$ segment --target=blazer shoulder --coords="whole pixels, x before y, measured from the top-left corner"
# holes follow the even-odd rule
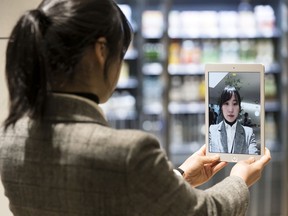
[[[154,135],[147,133],[143,131],[137,130],[130,130],[127,129],[123,130],[115,130],[114,132],[115,138],[121,139],[131,147],[136,148],[142,148],[146,146],[153,146],[159,148],[160,146],[159,140]]]
[[[215,124],[210,125],[209,129],[212,131],[216,131],[220,129],[221,129],[222,123],[224,122],[219,122],[221,123]]]
[[[243,128],[246,134],[253,134],[253,129],[251,127],[245,126],[242,125]]]
[[[123,137],[125,141],[120,143],[122,143],[128,148],[127,161],[130,165],[132,161],[133,165],[134,164],[141,161],[145,161],[147,162],[151,159],[152,161],[154,157],[158,157],[157,155],[165,155],[166,158],[166,156],[162,150],[160,144],[160,143],[156,137],[150,134],[137,130],[117,130],[119,135],[120,133],[121,135],[117,137]]]
[[[93,135],[89,138],[92,143],[96,140],[101,143],[105,143],[106,147],[112,148],[123,153],[126,152],[127,155],[138,155],[147,150],[149,151],[153,149],[160,149],[160,143],[158,139],[154,135],[147,133],[143,131],[130,129],[116,129],[108,127],[103,126],[99,126],[93,131]]]

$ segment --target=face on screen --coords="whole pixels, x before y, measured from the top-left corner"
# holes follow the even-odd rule
[[[260,145],[260,134],[261,120],[260,115],[261,111],[260,100],[260,75],[256,72],[208,72],[208,95],[209,117],[209,140],[208,151],[213,153],[244,154],[259,155],[261,150]]]
[[[232,94],[231,98],[222,104],[221,111],[225,120],[229,122],[235,122],[239,114],[240,108],[239,102],[235,94]]]

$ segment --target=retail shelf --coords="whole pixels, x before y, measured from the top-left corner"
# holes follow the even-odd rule
[[[108,121],[114,121],[119,120],[123,121],[132,120],[136,120],[137,118],[137,112],[135,111],[118,110],[116,110],[112,111],[114,112],[108,111],[106,114]]]
[[[161,103],[159,102],[160,103],[155,103],[148,105],[144,105],[143,109],[143,113],[147,115],[160,115],[163,111],[163,107]]]
[[[170,64],[168,67],[168,71],[170,75],[204,75],[204,69],[205,65],[201,64]]]
[[[117,85],[117,89],[132,89],[137,88],[138,84],[138,82],[136,78],[131,78],[123,80],[120,79]]]
[[[265,32],[246,33],[238,33],[231,35],[224,34],[218,33],[205,34],[193,35],[177,34],[169,35],[171,39],[175,39],[179,40],[186,39],[217,39],[215,40],[222,39],[252,39],[271,38],[276,38],[281,37],[281,33],[279,29],[275,28],[273,31]]]
[[[170,102],[168,109],[171,114],[204,114],[205,112],[205,103],[203,102],[198,102],[184,103],[174,102]]]
[[[243,34],[227,35],[223,34],[199,35],[181,35],[183,34],[175,35],[169,35],[169,38],[173,40],[177,40],[196,39],[206,40],[207,39],[217,40],[226,39],[262,39],[277,38],[281,37],[281,33],[280,30],[276,29],[274,31],[265,33],[259,33],[261,32],[249,34]],[[160,36],[155,36],[151,37],[147,36],[143,37],[147,40],[153,40],[157,41],[160,40],[163,35],[158,35]]]
[[[157,62],[154,62],[150,63],[145,63],[142,68],[142,71],[144,75],[160,75],[163,71],[163,65],[161,63]]]

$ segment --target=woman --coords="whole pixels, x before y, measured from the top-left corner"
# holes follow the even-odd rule
[[[245,154],[260,154],[260,150],[257,146],[254,133],[252,128],[244,126],[238,121],[238,117],[241,110],[241,98],[239,93],[234,86],[226,86],[223,91],[220,98],[220,102],[219,106],[224,119],[219,124],[211,125],[209,128],[209,151],[211,152]]]
[[[209,190],[204,191],[193,188],[207,181],[227,164],[219,161],[219,157],[205,157],[205,146],[190,157],[180,166],[181,176],[171,165],[155,137],[137,130],[118,130],[110,128],[98,105],[107,101],[117,84],[122,60],[131,40],[131,29],[125,17],[115,2],[111,0],[44,0],[37,9],[29,11],[20,18],[13,31],[8,43],[6,59],[6,70],[10,99],[10,112],[0,133],[0,167],[2,182],[10,204],[10,208],[14,215],[57,216],[70,215],[126,215],[244,215],[248,205],[249,193],[247,188],[258,180],[262,170],[270,159],[269,149],[261,160],[255,162],[253,158],[235,165],[229,176]]]

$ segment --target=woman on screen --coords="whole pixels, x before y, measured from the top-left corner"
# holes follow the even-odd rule
[[[209,126],[209,151],[212,152],[242,154],[259,154],[260,152],[257,146],[254,133],[252,128],[243,125],[238,121],[238,117],[241,109],[241,98],[239,93],[235,87],[231,86],[226,86],[223,91],[221,95],[219,107],[223,117],[223,119],[220,123]]]

